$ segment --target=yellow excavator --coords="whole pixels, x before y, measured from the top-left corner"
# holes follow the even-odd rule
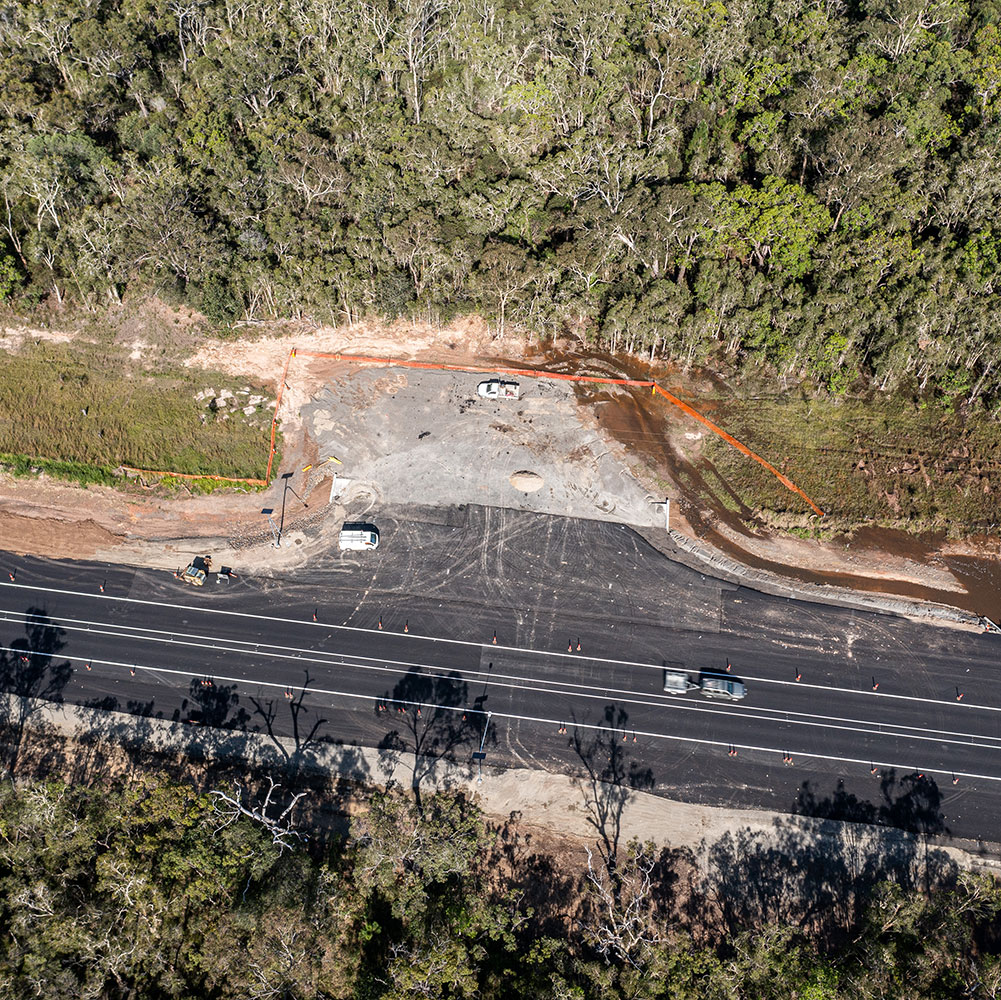
[[[179,579],[188,584],[199,587],[203,586],[208,574],[211,570],[211,558],[207,556],[197,556],[182,570],[178,570],[174,575]]]

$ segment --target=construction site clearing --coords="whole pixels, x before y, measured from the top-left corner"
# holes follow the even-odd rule
[[[537,371],[519,386],[519,399],[486,399],[477,392],[484,372],[513,370],[509,363],[484,360],[439,329],[435,336],[402,343],[335,332],[204,346],[188,362],[260,378],[269,363],[284,370],[282,403],[275,414],[284,438],[281,473],[264,493],[232,488],[223,495],[137,498],[97,485],[84,490],[49,480],[0,479],[0,523],[22,551],[52,556],[121,560],[173,570],[206,552],[247,572],[279,573],[309,559],[312,552],[334,548],[342,520],[361,520],[379,503],[438,505],[470,503],[617,522],[653,530],[664,529],[664,495],[672,493],[671,526],[675,540],[708,550],[725,541],[728,568],[744,561],[767,573],[808,573],[814,589],[828,578],[843,586],[963,606],[966,583],[941,561],[805,540],[757,530],[709,537],[691,514],[707,514],[664,467],[648,460],[652,452],[693,454],[710,431],[704,423],[646,395],[651,412],[640,441],[621,432],[619,412],[635,412],[642,389],[631,388],[632,379],[604,378],[600,396],[585,395],[561,373]],[[387,356],[393,347],[450,358],[457,371],[435,362],[416,362],[414,369],[360,362],[349,355]],[[274,548],[274,531],[261,510],[284,507],[282,547]]]

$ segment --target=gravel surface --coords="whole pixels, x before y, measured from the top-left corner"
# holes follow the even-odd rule
[[[343,460],[338,472],[358,487],[364,486],[385,503],[447,506],[469,503],[649,526],[662,523],[663,517],[648,501],[646,492],[626,473],[625,465],[595,428],[585,426],[572,388],[568,384],[523,378],[521,399],[493,401],[477,397],[478,375],[432,371],[410,372],[380,368],[344,368],[323,391],[300,410],[304,427],[316,444],[321,460],[331,454]],[[511,479],[531,473],[543,480],[538,489],[518,489]]]

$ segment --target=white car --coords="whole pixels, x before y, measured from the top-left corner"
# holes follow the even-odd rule
[[[339,548],[343,551],[358,551],[378,548],[380,539],[378,530],[374,525],[361,523],[344,523],[339,535]]]
[[[478,395],[483,398],[496,399],[512,399],[516,400],[520,398],[520,383],[495,378],[483,381],[478,386]]]

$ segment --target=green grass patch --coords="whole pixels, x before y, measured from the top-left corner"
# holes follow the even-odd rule
[[[114,485],[119,482],[119,476],[114,468],[77,462],[42,459],[24,455],[0,453],[0,469],[16,476],[30,476],[44,473],[53,477],[77,482],[84,486],[93,484]]]
[[[120,465],[195,475],[217,475],[238,478],[264,478],[267,466],[271,411],[266,406],[247,416],[234,406],[218,415],[193,396],[205,387],[237,390],[233,379],[197,369],[147,373],[110,346],[96,353],[92,344],[79,351],[72,345],[42,345],[0,356],[0,451],[5,465],[18,474],[30,474],[33,469],[77,481],[106,482]],[[268,391],[255,388],[256,394],[271,397]]]
[[[786,474],[828,514],[827,529],[851,530],[858,526],[874,524],[917,531],[944,530],[954,536],[985,531],[998,523],[1001,488],[1001,425],[983,413],[955,414],[902,397],[877,397],[864,400],[833,400],[825,398],[717,399],[711,409],[714,420]],[[714,437],[707,441],[705,454],[730,489],[750,508],[773,516],[808,511],[803,501],[757,464]]]

